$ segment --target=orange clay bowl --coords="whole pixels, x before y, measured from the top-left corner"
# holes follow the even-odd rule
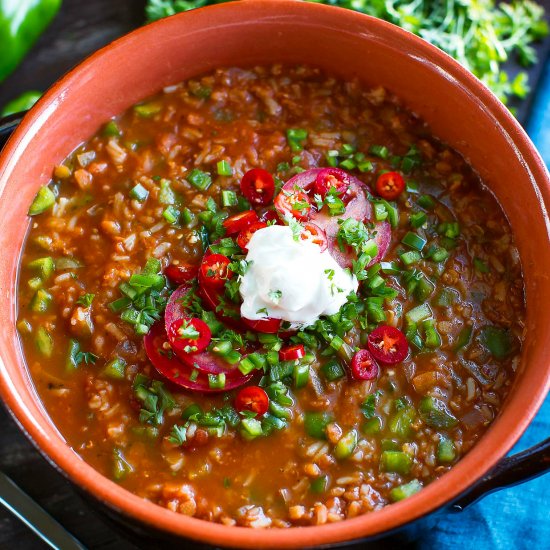
[[[387,23],[351,11],[293,0],[253,0],[223,4],[182,14],[142,27],[94,54],[55,84],[26,116],[0,156],[0,248],[2,252],[0,263],[0,395],[30,439],[70,480],[110,508],[142,526],[210,544],[243,548],[284,548],[321,545],[378,536],[415,521],[452,501],[494,467],[516,442],[538,410],[550,386],[550,315],[549,176],[531,141],[506,108],[479,81],[448,56],[413,35]],[[275,62],[312,64],[347,79],[359,76],[367,86],[382,85],[402,99],[406,106],[428,122],[434,134],[455,148],[467,159],[498,198],[512,226],[524,270],[527,308],[527,323],[520,370],[502,411],[482,439],[451,471],[410,498],[373,513],[328,525],[287,529],[257,530],[208,523],[172,512],[131,494],[91,468],[67,445],[42,406],[27,371],[15,327],[17,303],[16,293],[19,256],[30,221],[26,212],[38,188],[48,182],[54,165],[61,162],[77,145],[91,137],[105,121],[162,88],[219,67],[267,64]]]

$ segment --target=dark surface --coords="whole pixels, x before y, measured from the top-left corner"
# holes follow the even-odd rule
[[[144,0],[64,0],[62,10],[48,30],[40,39],[23,63],[8,80],[0,85],[0,106],[28,89],[44,90],[61,75],[90,53],[142,23]],[[137,547],[119,534],[83,500],[74,489],[34,448],[23,435],[4,409],[0,406],[0,468],[89,548],[105,550],[131,550]],[[0,507],[0,549],[34,550],[46,547],[25,526]],[[520,105],[517,111],[518,118],[523,122],[527,120],[531,97]],[[534,88],[542,70],[540,65],[531,70],[531,83]],[[550,45],[550,39],[539,47],[541,58],[545,59]],[[184,549],[191,546],[184,543],[177,546]],[[405,550],[408,546],[400,543],[399,548]],[[545,0],[543,4],[550,7],[550,0]]]

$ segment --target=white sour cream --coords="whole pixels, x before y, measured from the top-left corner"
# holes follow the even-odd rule
[[[327,251],[321,252],[319,246],[311,242],[301,240],[295,241],[291,230],[288,226],[273,225],[256,231],[248,244],[248,252],[246,259],[249,263],[248,268],[241,280],[240,291],[243,301],[240,314],[247,319],[256,320],[268,317],[285,320],[295,325],[308,326],[314,324],[321,315],[330,315],[338,312],[347,300],[347,296],[358,288],[358,282],[355,276],[341,268]]]

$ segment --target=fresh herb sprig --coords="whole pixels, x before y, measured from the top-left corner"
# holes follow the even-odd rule
[[[446,2],[435,0],[420,0],[413,2],[401,0],[308,0],[354,10],[389,21],[418,35],[449,54],[477,76],[504,101],[512,97],[524,98],[529,91],[527,74],[521,71],[511,82],[502,65],[513,56],[517,56],[521,65],[526,67],[535,63],[538,58],[532,44],[548,34],[548,25],[545,20],[543,7],[530,0],[516,0],[498,3],[493,0],[450,0]],[[146,10],[148,22],[177,13],[210,4],[221,3],[227,0],[148,0]],[[292,143],[300,147],[301,141],[294,139]]]

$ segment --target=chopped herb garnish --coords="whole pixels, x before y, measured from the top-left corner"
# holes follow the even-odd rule
[[[78,304],[82,305],[87,308],[89,308],[94,300],[95,294],[91,293],[86,293],[78,298],[76,302]]]
[[[268,294],[269,299],[275,304],[279,303],[282,297],[282,291],[280,290],[270,290]]]

